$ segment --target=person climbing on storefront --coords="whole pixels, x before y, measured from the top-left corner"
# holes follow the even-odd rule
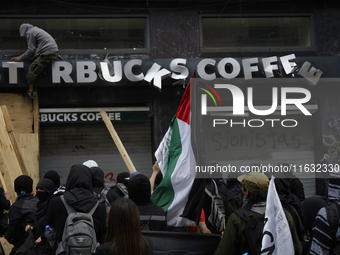
[[[26,37],[28,48],[25,53],[19,56],[13,57],[12,60],[16,62],[29,59],[33,59],[33,61],[30,65],[28,69],[28,73],[26,75],[26,79],[29,85],[28,95],[30,98],[34,98],[33,88],[37,78],[45,69],[47,65],[48,65],[55,61],[59,56],[57,43],[53,37],[47,32],[40,28],[27,23],[23,23],[19,28],[19,32],[21,37]]]

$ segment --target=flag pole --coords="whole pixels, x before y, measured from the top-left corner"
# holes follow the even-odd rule
[[[136,170],[124,146],[121,141],[106,112],[107,111],[101,110],[100,113],[105,124],[108,130],[118,149],[126,165],[130,172],[131,173],[136,172]]]

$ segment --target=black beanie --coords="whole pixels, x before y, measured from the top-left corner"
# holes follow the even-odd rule
[[[32,190],[33,182],[32,178],[26,175],[21,175],[15,179],[14,184],[15,191],[18,195],[22,191],[26,192],[28,194],[32,193]]]
[[[48,171],[44,176],[44,179],[48,179],[52,180],[56,188],[59,188],[60,186],[60,178],[59,174],[55,171],[53,170]]]

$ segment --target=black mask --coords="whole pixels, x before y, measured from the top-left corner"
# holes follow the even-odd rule
[[[50,198],[52,194],[48,193],[44,191],[36,191],[36,197],[38,197],[38,199],[42,202],[43,202]]]

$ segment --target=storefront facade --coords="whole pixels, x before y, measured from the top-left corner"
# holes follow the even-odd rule
[[[248,127],[227,130],[223,133],[215,133],[207,148],[226,155],[223,164],[250,164],[264,162],[274,164],[287,163],[296,165],[319,164],[324,154],[332,152],[338,154],[339,125],[337,110],[340,105],[338,97],[340,91],[338,83],[340,63],[337,56],[340,51],[336,45],[338,35],[332,32],[338,25],[339,7],[321,5],[315,1],[306,6],[300,3],[302,12],[293,11],[285,1],[278,1],[275,7],[266,2],[255,6],[251,2],[243,6],[240,1],[232,1],[227,7],[223,1],[190,3],[170,2],[159,3],[134,1],[135,8],[126,9],[131,3],[92,2],[88,1],[66,2],[67,9],[56,3],[37,9],[39,1],[32,1],[30,6],[23,2],[10,4],[1,10],[0,17],[5,25],[3,29],[7,36],[3,41],[19,40],[18,25],[27,22],[42,27],[48,32],[60,34],[58,43],[60,58],[41,75],[36,84],[39,98],[40,126],[40,175],[52,169],[57,170],[65,181],[71,165],[94,159],[104,171],[107,185],[112,185],[118,173],[127,170],[119,153],[99,115],[101,108],[106,110],[137,170],[149,176],[155,159],[153,155],[178,107],[186,85],[194,71],[197,70],[195,77],[211,82],[215,79],[225,79],[228,83],[236,79],[247,80],[246,71],[251,69],[252,79],[267,78],[278,90],[288,86],[277,81],[283,78],[301,78],[301,86],[311,92],[311,98],[307,104],[314,106],[312,116],[306,117],[300,112],[289,112],[300,123],[296,129],[266,127],[259,129]],[[25,51],[25,41],[12,47],[9,42],[0,48],[0,93],[26,93],[27,85],[24,78],[30,61],[11,63],[11,58]],[[233,24],[241,7],[244,24],[254,22],[259,25],[248,33],[240,32],[247,43],[240,46],[236,37],[229,43],[227,35],[216,36],[223,27],[215,19],[226,18],[223,24]],[[274,18],[264,24],[276,22],[275,17],[281,20],[273,31],[286,26],[293,32],[271,40],[269,35],[265,40],[255,39],[257,34],[266,35],[271,26],[261,24],[260,19]],[[254,87],[254,101],[258,105],[270,105],[272,101],[272,90],[264,86]],[[316,194],[318,185],[313,171],[302,178],[307,195]],[[102,27],[91,27],[86,35],[86,20],[107,24]],[[294,71],[287,73],[284,68],[287,62],[296,64]],[[278,68],[273,68],[272,77],[268,77],[267,61]],[[106,33],[109,39],[103,43],[97,39]],[[124,28],[126,38],[120,37],[119,26]],[[303,64],[307,64],[307,70],[301,75]],[[246,82],[241,89],[246,95],[247,87]],[[50,25],[59,20],[60,26]],[[79,27],[72,27],[72,19]],[[309,79],[317,77],[315,84]],[[137,43],[124,44],[125,40]],[[325,20],[331,13],[333,18]],[[114,20],[120,18],[118,26]],[[304,29],[296,29],[300,24]],[[211,38],[206,34],[210,31]]]

